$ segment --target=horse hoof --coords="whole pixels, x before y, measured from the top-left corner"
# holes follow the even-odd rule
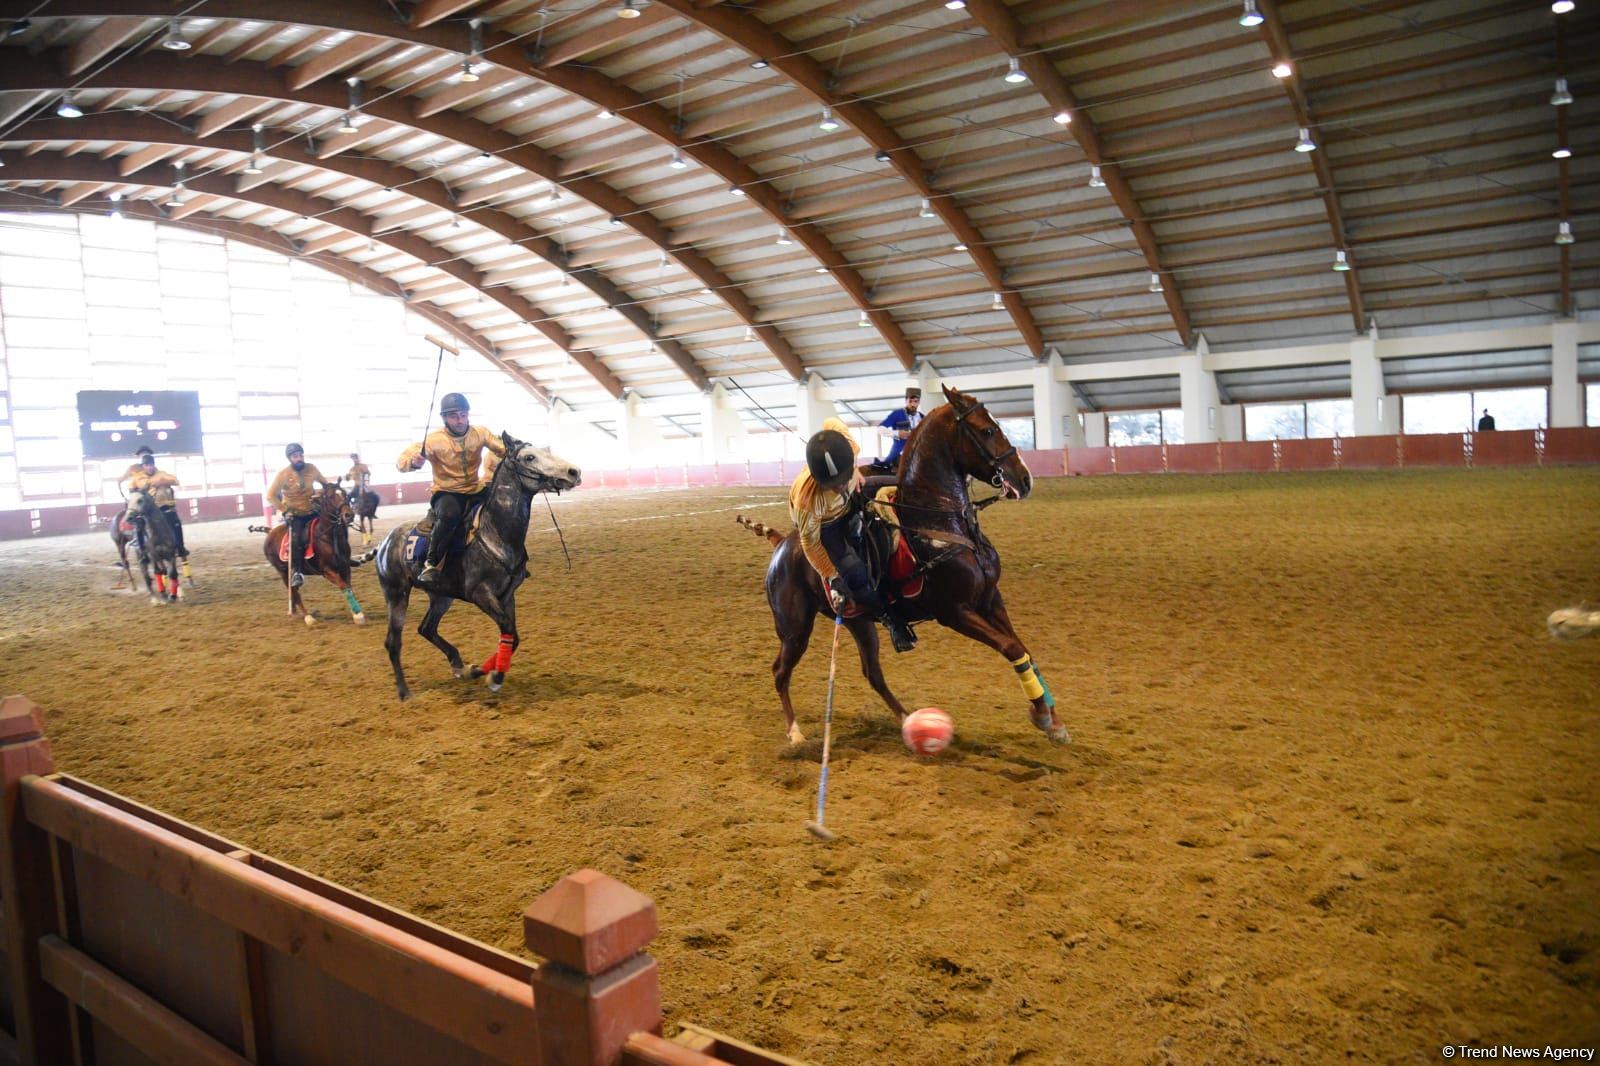
[[[308,614],[304,617],[304,622],[307,627],[313,627],[316,623],[315,619],[312,615]]]
[[[1053,744],[1063,746],[1072,744],[1072,740],[1067,728],[1063,725],[1058,725],[1046,730],[1048,740]]]
[[[366,624],[366,618],[363,613],[357,612],[352,617],[353,623],[358,626]]]
[[[506,675],[498,671],[494,671],[488,675],[487,685],[491,692],[497,692],[502,688]]]
[[[804,744],[805,738],[802,732],[798,729],[797,725],[791,725],[788,730],[787,736],[789,744],[794,745]]]
[[[398,691],[398,700],[403,703],[410,699],[412,694],[408,688],[400,688]]]
[[[475,665],[466,669],[464,673],[457,674],[458,677],[464,677],[470,680],[475,680],[484,676],[484,671],[479,667]]]
[[[452,666],[451,670],[453,678],[460,679],[464,679],[468,676],[465,667],[461,666]]]

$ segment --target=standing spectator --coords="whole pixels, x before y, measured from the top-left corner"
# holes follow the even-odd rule
[[[1482,416],[1477,422],[1477,430],[1480,432],[1492,431],[1496,430],[1496,423],[1494,417],[1490,414],[1488,409],[1484,408]]]

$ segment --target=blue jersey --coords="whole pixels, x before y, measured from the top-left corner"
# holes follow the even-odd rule
[[[910,413],[903,408],[892,411],[880,424],[881,427],[894,431],[914,429],[924,417],[922,412]],[[898,462],[906,441],[897,437],[893,442],[890,451],[883,461],[891,465]]]

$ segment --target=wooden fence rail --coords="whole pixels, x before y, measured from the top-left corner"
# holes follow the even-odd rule
[[[274,1064],[545,1064],[549,1066],[711,1066],[718,1063],[784,1063],[790,1060],[693,1028],[672,1042],[662,1038],[657,963],[645,950],[658,931],[652,900],[594,869],[565,876],[524,912],[524,943],[547,961],[538,966],[393,909],[70,776],[56,773],[38,708],[21,696],[0,699],[0,884],[0,1061],[43,1066],[138,1063]]]

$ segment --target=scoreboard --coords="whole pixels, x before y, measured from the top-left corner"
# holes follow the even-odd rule
[[[130,458],[141,444],[162,455],[196,455],[202,453],[199,392],[195,391],[142,391],[88,390],[77,393],[80,438],[85,459]]]

